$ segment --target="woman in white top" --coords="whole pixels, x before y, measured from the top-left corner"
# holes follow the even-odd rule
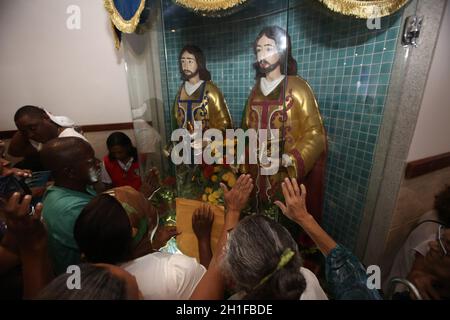
[[[158,215],[144,196],[129,185],[109,190],[95,197],[81,212],[75,224],[74,231],[74,237],[82,254],[87,262],[113,264],[121,267],[135,277],[144,299],[152,300],[159,299],[188,299],[204,274],[207,270],[193,258],[180,254],[171,254],[156,252],[169,239],[176,234],[176,228],[164,227],[158,228]]]

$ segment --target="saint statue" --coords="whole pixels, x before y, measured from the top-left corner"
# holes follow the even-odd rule
[[[306,81],[297,75],[297,62],[292,56],[290,38],[286,31],[277,26],[270,26],[263,29],[256,38],[253,47],[256,58],[254,65],[256,72],[256,83],[251,92],[246,104],[241,125],[244,130],[252,128],[258,131],[262,129],[275,129],[279,134],[278,140],[269,134],[266,149],[272,143],[277,143],[279,147],[279,155],[275,156],[266,150],[262,150],[259,142],[258,153],[265,152],[268,157],[268,162],[255,165],[245,165],[242,171],[251,173],[255,183],[254,209],[259,213],[263,213],[266,208],[265,204],[272,204],[281,194],[281,183],[285,177],[296,178],[300,183],[305,183],[308,190],[308,195],[317,196],[317,192],[323,194],[323,177],[326,152],[326,136],[317,101],[311,88]],[[307,181],[314,170],[314,187],[310,191]],[[264,174],[264,171],[269,172],[274,167],[273,174]],[[320,198],[318,205],[320,211],[322,202]],[[310,205],[314,206],[309,198]],[[312,211],[318,210],[314,207]]]
[[[201,49],[193,45],[187,45],[180,50],[179,61],[179,68],[183,82],[177,94],[172,112],[172,117],[173,121],[172,128],[175,129],[182,128],[188,131],[191,141],[190,145],[191,149],[191,161],[189,165],[180,164],[176,166],[178,196],[182,196],[188,198],[195,198],[202,196],[194,176],[202,169],[195,163],[194,159],[202,158],[203,151],[210,141],[200,137],[207,129],[217,129],[223,133],[223,139],[225,136],[225,130],[233,128],[232,120],[226,102],[222,93],[218,87],[211,81],[211,75],[206,66],[206,59]],[[202,131],[197,129],[200,124],[202,127]]]
[[[196,46],[188,45],[181,50],[179,57],[179,66],[181,75],[183,82],[176,97],[173,111],[173,115],[175,122],[173,129],[178,128],[185,128],[192,134],[194,130],[194,122],[198,121],[202,123],[202,131],[213,128],[225,131],[225,129],[232,128],[232,120],[226,103],[222,93],[218,87],[211,81],[211,75],[206,66],[206,59],[201,49]]]

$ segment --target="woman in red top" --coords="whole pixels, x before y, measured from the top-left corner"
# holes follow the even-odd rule
[[[102,182],[107,185],[113,187],[130,186],[139,191],[142,185],[142,181],[139,172],[139,165],[138,161],[137,150],[133,145],[129,137],[125,134],[121,132],[113,132],[107,139],[107,145],[109,154],[103,158],[102,177]]]

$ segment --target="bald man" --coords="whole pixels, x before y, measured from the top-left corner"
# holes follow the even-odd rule
[[[50,187],[45,194],[43,202],[44,206],[43,217],[47,226],[49,235],[49,249],[55,273],[59,274],[66,271],[67,266],[80,263],[80,253],[73,235],[73,229],[76,221],[82,210],[96,194],[92,186],[98,181],[100,172],[100,162],[95,157],[94,151],[88,142],[76,137],[64,137],[51,140],[44,145],[40,153],[43,164],[51,171],[55,182],[54,186]]]

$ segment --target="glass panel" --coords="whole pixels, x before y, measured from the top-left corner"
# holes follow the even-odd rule
[[[233,14],[222,17],[201,17],[192,12],[177,6],[171,1],[162,1],[163,7],[165,55],[166,79],[168,90],[166,113],[166,128],[193,128],[191,120],[201,120],[203,116],[197,111],[207,97],[206,113],[203,130],[213,128],[221,130],[243,127],[258,128],[258,123],[250,123],[251,106],[245,111],[246,104],[257,82],[255,66],[257,54],[261,63],[257,69],[261,68],[272,75],[271,79],[279,82],[273,84],[273,92],[267,94],[267,100],[277,100],[279,117],[284,107],[285,92],[276,85],[284,81],[282,76],[288,67],[287,54],[277,54],[285,51],[288,14],[288,1],[267,1],[263,7],[255,1],[251,1]],[[234,169],[227,166],[215,165],[199,165],[185,166],[181,165],[176,167],[176,175],[178,186],[178,196],[186,198],[199,199],[215,204],[223,204],[219,182],[224,182],[231,188],[237,177],[237,165]],[[180,65],[190,54],[199,60],[200,55],[191,50],[185,58],[183,54],[185,45],[196,45],[203,52],[213,83],[206,82],[205,88],[200,87],[193,95],[188,93],[189,88],[196,84],[180,72]],[[277,39],[264,38],[254,49],[254,42],[261,30],[268,26],[278,26],[270,32],[280,34],[271,36]],[[260,207],[255,193],[251,209],[255,212],[267,212],[267,207]],[[266,110],[262,109],[256,112],[268,113],[267,118],[277,110],[274,104]],[[255,100],[265,97],[259,92],[255,95]],[[278,68],[276,73],[271,73],[270,68]],[[279,212],[271,202],[272,211]],[[269,124],[268,123],[260,124],[260,129]],[[175,116],[174,107],[179,113]],[[262,188],[255,190],[263,193]]]
[[[263,27],[274,25],[288,31],[292,44],[292,56],[297,62],[297,74],[309,84],[308,90],[303,86],[294,86],[304,95],[311,90],[317,100],[327,139],[326,161],[319,154],[308,155],[308,144],[302,145],[302,140],[307,134],[309,117],[293,116],[288,113],[306,106],[302,103],[289,110],[289,94],[283,89],[280,118],[287,112],[289,119],[304,119],[300,122],[287,122],[280,129],[286,129],[281,151],[289,156],[285,168],[280,161],[283,174],[295,175],[306,183],[311,193],[320,197],[310,199],[310,207],[324,226],[337,240],[350,248],[354,248],[366,204],[375,200],[367,199],[370,181],[381,125],[393,117],[384,119],[386,100],[391,83],[392,72],[401,30],[402,11],[368,24],[367,20],[332,13],[315,1],[252,1],[223,17],[205,17],[175,5],[173,1],[163,0],[152,2],[149,30],[143,35],[125,35],[124,45],[133,111],[137,116],[147,107],[141,122],[143,133],[136,131],[137,146],[141,155],[150,154],[142,168],[157,164],[165,176],[176,177],[178,196],[220,203],[219,183],[230,168],[207,168],[197,165],[169,166],[169,158],[161,156],[161,148],[168,148],[172,131],[180,126],[192,130],[191,119],[205,120],[201,110],[195,113],[206,97],[209,102],[224,99],[219,107],[211,105],[205,125],[222,130],[228,127],[240,128],[251,117],[244,112],[254,88],[261,88],[255,77],[254,64],[256,60],[253,44]],[[195,81],[185,86],[183,78],[188,80],[192,73],[181,74],[180,69],[182,48],[189,43],[198,46],[206,57],[206,66],[215,85],[207,87]],[[251,211],[262,213],[278,218],[278,211],[269,206],[260,206],[265,192],[271,202],[279,196],[276,185],[267,193],[267,186],[261,185],[253,198]],[[150,121],[161,137],[161,146],[149,149],[146,143],[154,132],[143,123]],[[214,121],[214,108],[220,111],[228,110],[233,123]],[[397,72],[403,72],[407,57],[402,56],[402,65]],[[186,96],[186,90],[199,93],[194,98]],[[234,181],[236,174],[230,173],[224,181]],[[294,139],[297,148],[288,145],[289,139]],[[255,107],[262,119],[263,108]],[[270,82],[265,85],[270,98]],[[266,122],[274,114],[264,114]],[[288,66],[286,58],[281,65]],[[311,149],[321,151],[320,146]],[[324,190],[323,200],[319,195]],[[313,173],[317,179],[309,178]],[[326,171],[319,169],[326,165]],[[294,173],[287,170],[294,167]],[[319,179],[326,172],[324,179]]]

